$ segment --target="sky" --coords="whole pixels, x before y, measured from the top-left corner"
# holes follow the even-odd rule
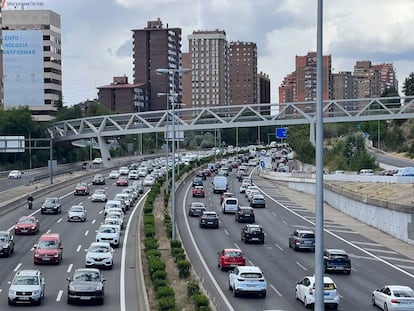
[[[45,5],[41,7],[27,7],[27,9],[49,9],[61,15],[62,47],[62,70],[64,105],[71,106],[92,98],[97,98],[97,87],[110,84],[114,76],[127,76],[131,84],[133,82],[132,71],[133,66],[132,51],[132,30],[147,27],[147,21],[161,19],[165,27],[182,28],[182,52],[188,52],[188,36],[195,30],[224,30],[228,41],[256,42],[258,51],[258,70],[268,74],[271,80],[271,103],[278,103],[278,89],[284,77],[295,70],[295,55],[305,55],[311,51],[316,51],[317,39],[317,0],[71,0],[35,0]],[[414,0],[328,0],[323,2],[323,55],[332,55],[332,72],[352,71],[356,61],[369,60],[374,64],[385,63],[393,63],[399,83],[400,95],[404,81],[414,69],[414,37],[412,33],[414,22]],[[14,9],[7,6],[7,0],[5,9]],[[28,0],[12,0],[18,2]]]

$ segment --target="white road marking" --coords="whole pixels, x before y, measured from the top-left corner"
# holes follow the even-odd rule
[[[273,216],[277,217],[277,214],[276,213],[272,211],[273,212],[271,212]]]
[[[63,295],[63,290],[59,290],[56,298],[56,301],[60,302]]]
[[[80,251],[82,246],[80,245],[79,244],[76,250],[76,252],[79,252]]]
[[[359,232],[348,230],[343,230],[329,229],[330,232],[343,233],[358,234],[359,234]]]
[[[92,222],[93,225],[96,221],[96,219],[93,219]]]
[[[307,271],[307,268],[303,266],[303,265],[298,262],[295,263],[305,271]]]
[[[392,260],[404,262],[409,263],[414,263],[414,261],[409,259],[400,258],[396,257],[390,257],[382,256],[378,256],[383,259]]]
[[[69,265],[67,269],[67,273],[70,273],[73,267],[73,264],[69,264]]]
[[[279,245],[275,243],[275,246],[281,251],[285,250]]]
[[[46,233],[50,233],[51,231],[51,229],[50,229],[46,231]]]
[[[366,248],[364,249],[368,251],[377,252],[391,254],[397,254],[399,253],[391,250],[378,249],[370,248]]]
[[[86,230],[84,234],[84,236],[87,236],[89,232],[89,230]]]
[[[289,226],[289,225],[286,220],[281,221],[287,226]]]
[[[13,271],[16,272],[19,270],[22,265],[22,263],[19,263],[14,269]]]
[[[248,261],[248,262],[250,266],[254,266],[253,262],[249,260]]]
[[[278,296],[282,297],[282,294],[271,284],[270,283],[270,287],[276,292]]]
[[[414,266],[399,265],[396,265],[401,268],[406,269],[414,270]]]
[[[385,245],[378,243],[363,242],[355,241],[351,241],[351,243],[363,245],[372,246],[382,246],[382,247]]]
[[[239,245],[236,243],[234,243],[234,244],[237,249],[241,249]]]
[[[225,234],[228,235],[229,235],[229,233],[225,228],[224,230]]]
[[[62,218],[61,218],[57,220],[57,223],[60,223],[62,220]]]

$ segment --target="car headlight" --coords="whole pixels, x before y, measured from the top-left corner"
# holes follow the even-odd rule
[[[9,248],[9,244],[6,244],[1,247],[3,248]]]
[[[16,294],[16,290],[10,289],[9,290],[9,294],[11,295],[15,295]]]
[[[102,290],[103,286],[102,284],[98,284],[96,288],[96,290],[100,290],[98,291]]]
[[[37,226],[32,226],[31,228],[33,231],[36,227]]]
[[[33,294],[36,295],[40,294],[40,290],[37,290],[33,291]]]
[[[69,290],[72,291],[76,290],[75,289],[75,285],[74,287],[71,283],[69,286]]]

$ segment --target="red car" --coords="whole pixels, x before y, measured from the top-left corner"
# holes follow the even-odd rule
[[[15,228],[14,226],[15,235],[22,234],[35,234],[40,231],[39,230],[39,221],[33,216],[22,216],[16,223]]]
[[[62,259],[63,248],[59,233],[46,233],[42,234],[35,246],[34,257],[34,264],[44,263],[55,264],[59,264]]]
[[[195,186],[192,191],[192,197],[203,197],[204,199],[205,195],[205,191],[203,186]]]
[[[227,248],[229,249],[224,249],[220,252],[218,254],[218,267],[222,270],[232,269],[233,267],[240,266],[245,266],[246,264],[245,256],[243,252],[239,249],[233,248]]]
[[[128,186],[128,178],[125,176],[120,176],[116,182],[116,185],[119,186]]]
[[[89,186],[85,183],[81,182],[83,183],[78,183],[74,191],[74,195],[89,195]]]
[[[203,171],[205,175],[205,176],[210,177],[211,175],[211,170],[207,168],[208,169],[204,169]]]

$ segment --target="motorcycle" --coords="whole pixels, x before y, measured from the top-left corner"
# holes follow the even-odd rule
[[[33,202],[29,200],[27,201],[28,205],[28,208],[31,209],[32,209],[33,203]]]

